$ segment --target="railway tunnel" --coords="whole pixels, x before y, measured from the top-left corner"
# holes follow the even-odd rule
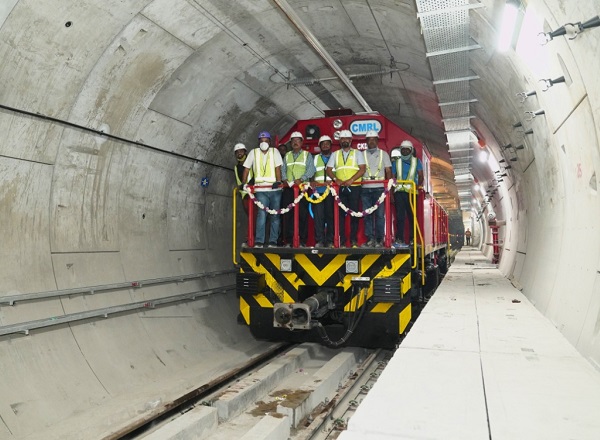
[[[233,147],[238,141],[255,148],[260,129],[282,136],[296,120],[322,116],[326,109],[349,108],[358,113],[378,111],[427,144],[433,154],[432,177],[436,197],[458,221],[457,236],[470,226],[475,244],[491,259],[497,255],[500,269],[593,365],[600,365],[600,242],[598,189],[600,105],[598,4],[594,1],[539,0],[523,1],[328,0],[316,2],[293,0],[98,0],[62,1],[3,0],[0,4],[0,171],[0,240],[0,438],[58,438],[67,426],[85,426],[84,438],[98,438],[107,420],[116,426],[152,410],[233,365],[241,365],[267,347],[238,325],[232,256]],[[516,19],[502,51],[498,48],[506,12],[511,6]],[[495,250],[489,220],[499,227]]]

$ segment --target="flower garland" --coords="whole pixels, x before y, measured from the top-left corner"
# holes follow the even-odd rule
[[[250,189],[246,183],[242,189],[247,192],[250,198],[253,202],[259,209],[263,210],[272,215],[286,214],[298,204],[304,196],[307,190],[308,189],[300,187],[300,193],[296,199],[286,207],[278,210],[274,210],[264,206],[260,201],[255,198],[254,189]]]
[[[330,191],[330,186],[328,185],[324,188],[326,188],[325,192],[323,194],[316,198],[312,198],[311,196],[308,196],[308,191],[304,192],[304,196],[307,201],[314,204],[318,204],[324,201],[327,196],[329,195]],[[306,189],[307,189],[311,187],[309,185]],[[313,193],[313,197],[315,195],[314,191]]]
[[[394,179],[389,179],[388,183],[383,192],[375,204],[371,207],[359,212],[354,211],[344,205],[340,200],[339,196],[335,190],[335,188],[331,187],[331,192],[336,201],[337,201],[340,208],[354,217],[363,217],[372,214],[384,201],[386,197],[389,193],[391,189],[394,185]]]

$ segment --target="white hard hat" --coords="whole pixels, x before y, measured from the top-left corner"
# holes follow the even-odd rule
[[[292,132],[291,136],[290,134],[290,139],[297,138],[304,139],[302,134],[298,131],[294,131],[296,132]]]
[[[234,146],[234,152],[238,151],[239,150],[246,150],[246,146],[244,144],[240,143],[239,143]]]
[[[352,133],[348,130],[341,130],[339,133],[339,138],[352,138]]]
[[[396,158],[401,157],[401,153],[399,148],[394,148],[391,152],[391,158]]]
[[[378,132],[374,130],[368,130],[365,136],[366,138],[370,138],[374,137],[375,138],[379,138]]]
[[[405,140],[401,143],[400,148],[408,148],[412,150],[413,148],[413,143],[409,140]]]
[[[332,142],[332,140],[328,135],[324,135],[320,137],[318,142],[319,146],[323,141],[327,141]]]

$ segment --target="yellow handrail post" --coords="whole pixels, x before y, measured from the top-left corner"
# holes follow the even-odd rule
[[[238,262],[237,261],[237,246],[236,241],[237,243],[236,233],[237,229],[236,225],[237,221],[237,195],[238,189],[236,186],[233,190],[233,210],[232,217],[233,221],[232,228],[232,258],[233,264],[237,266]]]

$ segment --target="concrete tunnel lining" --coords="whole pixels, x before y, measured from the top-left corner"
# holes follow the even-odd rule
[[[0,5],[0,105],[53,117],[150,145],[151,149],[4,109],[0,110],[0,173],[1,263],[0,296],[231,269],[231,146],[240,141],[252,145],[260,128],[282,135],[296,119],[318,116],[332,105],[356,107],[356,101],[340,82],[324,82],[317,87],[286,87],[282,75],[307,78],[317,71],[330,76],[322,62],[270,1],[237,1],[147,0],[61,3],[9,0]],[[474,125],[486,138],[495,163],[506,153],[501,145],[524,143],[524,150],[507,152],[517,157],[506,185],[499,188],[491,206],[508,223],[501,233],[504,246],[500,268],[594,366],[600,365],[600,262],[600,230],[593,219],[600,217],[598,198],[600,87],[597,78],[600,61],[595,55],[600,34],[590,29],[574,40],[557,39],[541,49],[546,69],[530,65],[513,51],[505,55],[494,52],[494,42],[501,1],[485,0],[485,7],[471,12],[473,34],[484,49],[470,53],[470,63],[481,79],[471,84],[476,97]],[[150,410],[157,394],[165,399],[242,362],[266,347],[236,323],[237,301],[232,293],[162,308],[32,332],[31,336],[0,336],[0,439],[61,435],[61,430],[88,424],[101,433],[111,423],[122,423],[129,415]],[[374,108],[428,141],[435,153],[449,162],[433,86],[413,2],[370,1],[372,15],[364,0],[329,0],[322,5],[289,2],[347,73],[388,63],[390,54],[412,67],[404,74],[356,80],[356,85]],[[232,276],[122,291],[0,306],[0,326],[69,313],[217,287],[234,282]],[[531,0],[549,28],[598,14],[594,1]],[[526,125],[534,129],[534,136],[525,136],[511,126],[523,117],[523,111],[544,108],[547,114]],[[538,78],[559,76],[565,66],[573,82],[539,91]],[[485,255],[492,255],[487,223],[476,224]],[[521,105],[514,94],[537,87],[538,94]],[[494,175],[474,163],[474,173],[482,183]],[[198,186],[202,177],[211,179],[208,188]]]

